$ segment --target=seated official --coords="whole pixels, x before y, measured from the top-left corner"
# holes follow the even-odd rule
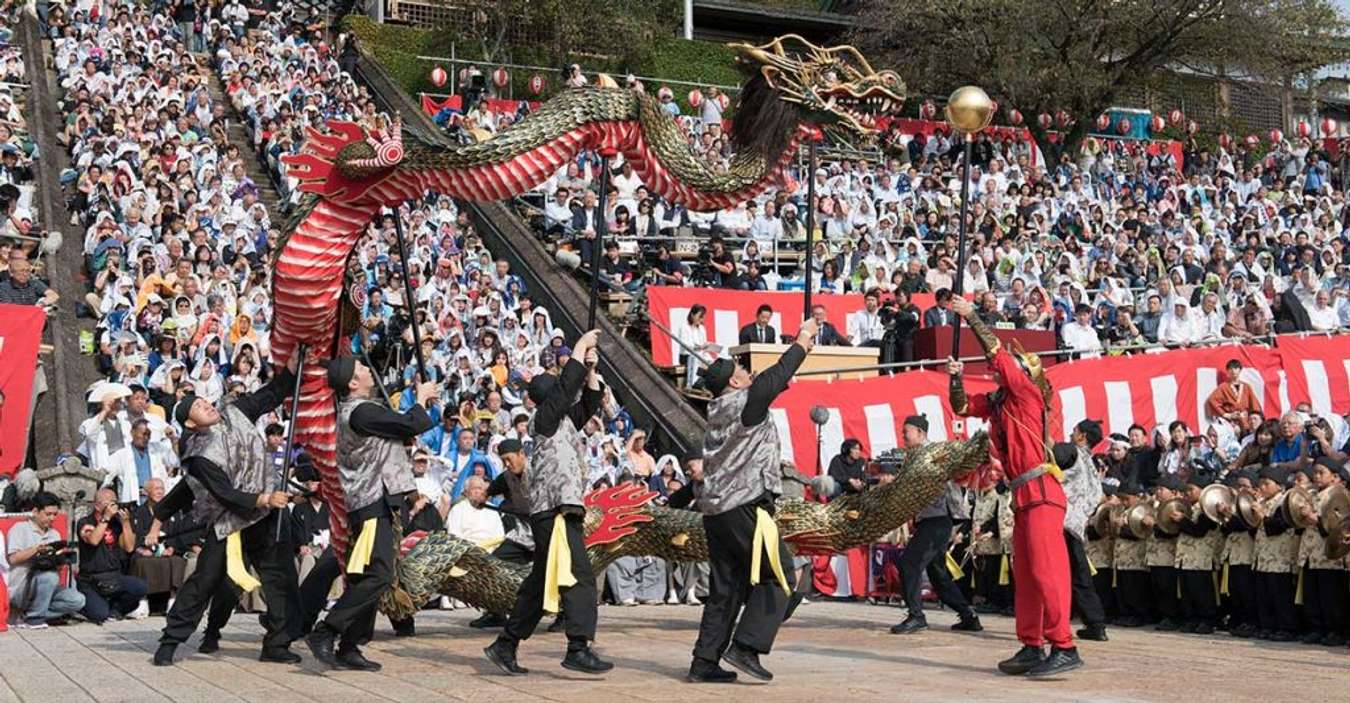
[[[92,623],[101,624],[111,617],[119,619],[137,611],[146,595],[147,587],[145,580],[126,574],[132,553],[135,549],[136,538],[129,511],[117,504],[117,493],[110,489],[100,489],[93,504],[93,512],[78,522],[76,531],[79,536],[80,567],[76,583],[80,593],[86,598],[83,613]],[[141,615],[148,614],[148,606]]]
[[[33,629],[46,628],[49,622],[61,620],[85,607],[85,598],[77,588],[60,586],[60,570],[69,560],[74,548],[65,543],[53,524],[61,512],[60,500],[53,494],[43,491],[34,496],[34,506],[29,520],[15,525],[9,530],[7,555],[10,566],[8,585],[11,609],[23,615],[18,626]]]
[[[153,523],[155,507],[163,500],[166,492],[164,482],[157,478],[150,478],[144,488],[146,499],[132,514],[132,524],[135,535],[135,551],[131,560],[130,575],[146,582],[147,596],[153,600],[172,596],[185,580],[186,559],[172,542],[160,541],[152,546],[146,544],[145,538]],[[179,530],[191,531],[190,518],[177,515],[161,528],[162,533],[177,538]]]

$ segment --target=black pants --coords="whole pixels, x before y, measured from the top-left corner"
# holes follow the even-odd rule
[[[293,619],[297,639],[309,633],[327,604],[328,595],[334,582],[341,576],[341,567],[335,554],[331,548],[325,550],[319,557],[299,587],[300,604],[298,608],[299,616]],[[374,636],[374,619],[370,619],[366,631],[352,630],[353,640],[358,644],[368,643]],[[412,616],[403,621],[390,618],[390,622],[396,632],[413,626],[415,621]]]
[[[263,643],[265,648],[287,647],[293,639],[288,621],[297,614],[290,611],[298,601],[297,577],[292,549],[288,540],[276,541],[274,517],[260,521],[244,529],[241,534],[244,559],[258,574],[268,608],[268,616],[262,620],[266,631]],[[166,615],[166,622],[160,641],[164,644],[180,644],[188,639],[195,630],[207,608],[227,582],[226,540],[217,539],[212,532],[208,536],[197,561],[197,568],[179,589],[174,605]],[[235,603],[229,602],[231,612]]]
[[[1104,612],[1108,619],[1121,615],[1116,596],[1116,592],[1112,585],[1113,569],[1106,567],[1098,570],[1092,578],[1095,590]]]
[[[1150,583],[1150,572],[1141,570],[1117,570],[1115,575],[1116,583],[1116,593],[1122,616],[1142,621],[1148,621],[1152,620],[1154,613],[1152,606],[1153,601]]]
[[[985,603],[997,607],[1002,608],[1011,606],[1013,601],[1010,584],[999,584],[1003,555],[981,555],[974,557],[977,567],[975,571],[975,593],[984,599]],[[1011,582],[1011,568],[1007,575]]]
[[[387,512],[374,518],[375,537],[369,561],[361,574],[348,573],[345,591],[330,610],[323,623],[340,634],[339,650],[348,651],[369,638],[373,630],[379,599],[392,585],[396,554],[396,547],[391,515]],[[373,529],[363,521],[354,523],[350,544],[355,545],[365,529]]]
[[[920,619],[924,618],[921,594],[922,586],[922,574],[926,573],[934,592],[944,604],[965,617],[970,615],[970,606],[964,595],[956,585],[947,567],[945,558],[946,550],[952,536],[953,521],[947,516],[923,519],[916,523],[914,532],[899,559],[902,588],[909,616]]]
[[[708,541],[710,570],[709,593],[704,603],[699,632],[693,652],[695,658],[717,663],[732,642],[761,654],[769,653],[785,615],[789,597],[772,571],[767,553],[761,556],[759,584],[750,584],[757,505],[744,505],[720,514],[704,516],[703,522]],[[795,587],[795,574],[792,568],[792,556],[781,541],[778,550],[789,592]]]
[[[1250,564],[1243,565],[1230,565],[1228,571],[1228,590],[1227,603],[1230,627],[1245,624],[1252,627],[1259,627],[1256,578]]]
[[[1163,619],[1177,621],[1180,616],[1180,602],[1177,595],[1178,587],[1178,576],[1176,567],[1160,566],[1149,567],[1149,577],[1156,614]]]
[[[86,601],[82,612],[91,622],[102,624],[115,613],[119,616],[124,616],[135,610],[146,595],[147,585],[143,579],[123,574],[119,576],[120,588],[116,593],[106,596],[99,592],[92,578],[78,580],[76,584],[78,591],[85,596]]]
[[[1098,597],[1089,562],[1083,542],[1066,530],[1064,533],[1069,559],[1072,593],[1072,610],[1077,612],[1083,623],[1090,626],[1105,624],[1106,617],[1102,603]]]
[[[497,558],[510,563],[519,564],[523,565],[532,563],[534,551],[520,544],[510,540],[506,540],[493,550],[492,555]]]
[[[572,574],[576,582],[573,586],[561,590],[559,607],[566,614],[565,625],[570,649],[579,649],[595,638],[598,600],[595,577],[585,548],[583,517],[568,511],[564,515],[566,537],[571,556]],[[519,589],[515,605],[504,628],[503,637],[518,641],[530,638],[544,614],[545,576],[555,517],[560,511],[552,510],[532,515],[530,519],[535,543],[532,567]]]
[[[1257,609],[1259,623],[1261,630],[1295,632],[1298,627],[1298,619],[1294,601],[1296,593],[1296,575],[1291,573],[1274,573],[1256,572],[1255,577]]]
[[[1347,594],[1350,590],[1347,583],[1348,572],[1341,570],[1309,569],[1305,572],[1303,594],[1304,614],[1310,630],[1323,633],[1343,633],[1347,625]]]
[[[1182,596],[1181,605],[1182,617],[1189,623],[1197,625],[1216,625],[1218,615],[1213,570],[1188,570],[1182,569],[1178,573]]]

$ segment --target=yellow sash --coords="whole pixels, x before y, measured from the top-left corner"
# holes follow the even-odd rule
[[[558,613],[560,608],[560,588],[571,587],[577,583],[572,571],[571,554],[568,544],[564,516],[558,513],[555,518],[550,541],[545,573],[544,610],[549,613]]]
[[[779,535],[776,523],[768,513],[762,508],[756,508],[756,526],[752,543],[752,557],[750,577],[751,586],[760,583],[761,559],[762,555],[767,551],[770,566],[776,579],[786,594],[790,595],[791,591],[784,574],[781,562],[779,546]]]
[[[346,573],[351,574],[363,574],[371,559],[377,528],[377,518],[373,517],[363,521],[360,534],[348,557]]]
[[[1303,605],[1304,601],[1303,595],[1304,587],[1304,581],[1305,569],[1300,569],[1298,573],[1296,592],[1294,601],[1295,605]]]
[[[959,580],[964,577],[964,572],[960,565],[955,559],[951,553],[947,551],[946,556],[946,566],[954,580]]]
[[[1215,572],[1211,571],[1212,581],[1213,586],[1215,595],[1215,603],[1217,604],[1220,600],[1219,579],[1219,575]]]
[[[1090,575],[1094,577],[1098,574],[1098,570],[1093,563],[1089,560],[1088,562]]]
[[[249,573],[243,559],[242,548],[242,542],[240,532],[234,532],[228,536],[226,545],[227,555],[227,576],[245,592],[252,591],[260,586],[260,582]]]
[[[1229,571],[1230,565],[1224,562],[1223,566],[1219,589],[1219,593],[1222,595],[1230,595],[1229,588]]]
[[[505,541],[504,537],[495,537],[490,539],[485,540],[477,545],[486,552],[490,552]]]
[[[1002,586],[1010,584],[1009,571],[1009,560],[1007,554],[1003,554],[1001,558],[998,581],[998,585]]]

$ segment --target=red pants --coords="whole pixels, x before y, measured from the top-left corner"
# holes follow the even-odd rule
[[[1016,635],[1024,645],[1039,647],[1047,640],[1055,647],[1070,648],[1074,646],[1071,631],[1071,590],[1070,571],[1064,535],[1065,508],[1043,502],[1015,513],[1013,559]]]
[[[0,577],[0,632],[6,632],[10,606],[9,605],[9,596],[5,581]]]

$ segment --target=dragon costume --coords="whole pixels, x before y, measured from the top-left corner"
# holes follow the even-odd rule
[[[388,131],[369,131],[352,122],[329,121],[325,132],[311,129],[300,153],[282,158],[306,195],[277,255],[273,279],[275,322],[271,343],[275,362],[284,366],[300,344],[307,344],[318,362],[336,352],[343,332],[338,308],[350,255],[367,224],[384,208],[397,206],[430,190],[464,200],[486,201],[510,198],[536,187],[584,150],[623,155],[651,192],[696,212],[729,207],[784,181],[783,173],[803,141],[831,136],[848,142],[874,138],[877,116],[900,109],[906,88],[895,72],[874,70],[854,47],[820,48],[793,34],[763,45],[733,44],[744,79],[728,134],[736,153],[726,170],[714,170],[687,146],[686,135],[655,99],[643,93],[616,87],[568,88],[516,124],[483,141],[468,145],[434,144],[404,133],[397,121]],[[914,459],[896,488],[824,505],[785,500],[778,517],[785,538],[802,553],[828,552],[864,543],[898,526],[930,500],[950,473],[971,468],[984,458],[984,442],[967,447],[942,445]],[[399,565],[400,588],[385,602],[385,610],[406,612],[436,590],[491,610],[505,613],[523,573],[466,542],[437,533],[412,546]],[[691,561],[704,557],[706,544],[696,515],[652,506],[650,494],[615,490],[592,497],[588,528],[597,569],[624,554],[648,554]],[[335,403],[321,362],[305,365],[295,439],[311,455],[322,476],[322,494],[330,505],[334,548],[344,554],[347,540],[346,510],[335,467]]]

